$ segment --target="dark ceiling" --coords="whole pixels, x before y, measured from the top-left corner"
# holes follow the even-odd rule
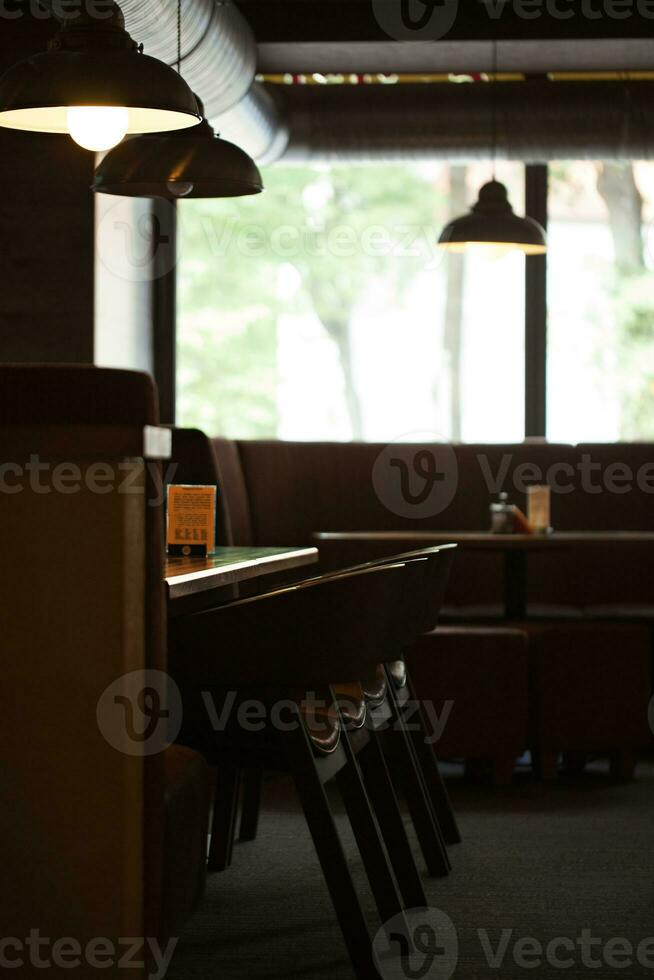
[[[427,0],[427,5],[439,9],[448,4],[456,6],[456,18],[444,41],[514,40],[548,40],[654,38],[654,2],[650,0],[486,0]],[[399,5],[402,0],[235,0],[252,26],[258,43],[307,42],[364,42],[389,40],[374,14],[380,4]],[[427,9],[424,0],[411,0],[416,18]]]
[[[501,70],[538,75],[549,72],[653,71],[654,0],[235,0],[252,27],[259,46],[259,71],[269,74],[290,73],[422,73],[429,72],[470,73],[492,71],[495,63],[492,41],[497,41],[497,63]],[[427,31],[402,30],[390,35],[380,25],[401,24],[403,6],[414,21],[427,20]],[[433,26],[447,22],[447,29],[435,39],[429,36]]]

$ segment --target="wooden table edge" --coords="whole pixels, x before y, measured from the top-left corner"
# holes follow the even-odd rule
[[[624,532],[620,531],[584,532],[555,532],[551,534],[495,534],[483,532],[443,531],[417,531],[314,532],[313,537],[318,543],[338,542],[343,543],[365,543],[432,544],[452,543],[480,550],[511,550],[515,549],[532,550],[550,550],[579,547],[586,548],[620,545],[650,547],[654,546],[654,532]]]
[[[243,582],[263,575],[276,573],[312,564],[318,561],[319,553],[317,547],[305,547],[278,551],[274,554],[260,556],[256,558],[236,560],[233,564],[214,568],[205,568],[165,577],[169,601],[186,596]]]

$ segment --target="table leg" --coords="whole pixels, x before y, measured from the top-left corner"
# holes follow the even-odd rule
[[[510,620],[517,619],[525,619],[527,614],[527,554],[524,550],[509,548],[505,551],[504,584],[505,618]]]

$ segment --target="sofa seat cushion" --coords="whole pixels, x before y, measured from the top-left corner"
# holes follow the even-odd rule
[[[300,709],[303,721],[314,750],[317,754],[324,755],[330,754],[336,750],[340,741],[341,726],[335,707],[331,706],[326,709],[309,701],[301,703]]]
[[[402,658],[391,662],[387,665],[390,676],[396,689],[401,690],[407,686],[407,674],[406,663]]]
[[[162,937],[166,939],[176,935],[195,910],[203,894],[205,882],[211,781],[209,768],[202,755],[185,747],[173,745],[165,753],[164,844],[161,920]]]
[[[373,708],[380,705],[385,701],[387,693],[387,688],[385,671],[383,665],[378,665],[370,674],[362,679],[362,685],[365,698],[369,705]]]
[[[532,747],[541,752],[555,753],[565,751],[590,752],[623,748],[639,748],[650,744],[652,735],[648,723],[648,707],[651,690],[651,633],[647,626],[633,623],[614,623],[585,621],[573,624],[537,623],[524,624],[529,638],[530,685],[530,735]]]
[[[333,684],[333,690],[344,721],[349,730],[362,728],[365,723],[366,717],[366,704],[362,686],[356,683]]]
[[[445,758],[501,758],[512,759],[520,755],[527,747],[528,667],[526,635],[522,630],[488,626],[442,626],[432,632],[425,634],[405,652],[417,699],[430,706],[444,725],[435,746],[437,754]]]
[[[456,605],[450,604],[443,606],[440,616],[440,621],[444,623],[454,623],[470,621],[478,622],[483,621],[500,621],[504,619],[504,606],[499,603],[480,603]],[[584,609],[580,606],[572,605],[541,603],[529,603],[527,609],[528,616],[535,619],[572,620],[582,619],[584,615]]]
[[[624,602],[611,604],[592,604],[584,607],[584,615],[590,619],[632,621],[649,621],[654,622],[654,604],[633,603]]]

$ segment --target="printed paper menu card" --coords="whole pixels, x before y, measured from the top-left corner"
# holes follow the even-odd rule
[[[536,533],[545,533],[551,530],[550,506],[551,496],[550,486],[541,485],[527,487],[527,502],[528,512],[527,514],[529,522]]]
[[[167,493],[167,554],[187,556],[205,556],[215,549],[215,528],[217,487],[209,485],[169,485]]]

